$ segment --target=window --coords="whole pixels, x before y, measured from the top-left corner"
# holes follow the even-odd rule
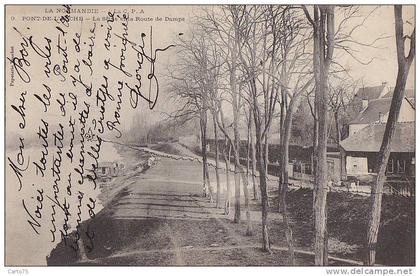
[[[415,159],[416,158],[412,157],[411,162],[411,164],[409,164],[409,171],[411,176],[415,176]]]
[[[386,122],[385,118],[385,114],[384,114],[381,112],[379,112],[379,123],[383,123]]]
[[[387,171],[387,173],[394,173],[394,160],[390,158],[388,162]]]
[[[100,169],[102,170],[102,174],[105,174],[106,173],[106,169],[107,168],[103,167]]]
[[[405,173],[406,163],[406,161],[404,160],[397,160],[397,172],[400,173]]]

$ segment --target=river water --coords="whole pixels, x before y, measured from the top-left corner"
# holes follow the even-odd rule
[[[52,205],[54,205],[47,195],[53,198],[53,178],[48,171],[51,171],[51,164],[45,172],[45,177],[37,176],[32,162],[38,160],[42,149],[33,147],[31,148],[25,148],[25,156],[29,156],[29,167],[24,173],[22,189],[19,191],[18,179],[6,160],[6,194],[5,198],[6,214],[5,234],[6,236],[5,245],[6,265],[34,265],[41,266],[46,265],[46,258],[54,247],[61,241],[59,229],[62,229],[64,221],[64,213],[56,206],[55,224],[57,228],[55,235],[55,241],[53,241],[53,236],[50,231],[53,227],[51,214],[54,212]],[[100,189],[93,189],[93,185],[87,181],[82,185],[78,184],[75,178],[72,179],[72,196],[66,195],[68,185],[67,174],[73,169],[67,164],[63,163],[62,167],[59,198],[66,196],[67,202],[70,206],[69,233],[75,229],[76,221],[76,209],[78,202],[77,195],[80,190],[84,195],[85,204],[89,196],[97,202],[94,210],[97,214],[103,207],[99,199]],[[26,208],[33,214],[36,207],[42,205],[35,199],[39,196],[38,189],[43,189],[42,209],[40,211],[42,217],[38,220],[41,226],[36,228],[39,234],[36,234],[28,222],[29,217],[23,206],[22,200],[24,200]],[[122,159],[115,147],[110,143],[103,143],[100,152],[99,162],[107,161],[111,162],[120,160]],[[81,220],[89,219],[88,209],[84,203],[82,207]],[[8,157],[14,158],[19,152],[16,151],[6,151]],[[49,163],[54,153],[54,150],[52,146],[49,150]]]

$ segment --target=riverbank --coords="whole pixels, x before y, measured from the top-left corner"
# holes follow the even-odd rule
[[[118,174],[111,177],[98,176],[97,183],[99,190],[97,197],[100,207],[95,215],[94,219],[108,216],[109,208],[119,195],[128,185],[132,184],[135,178],[138,177],[149,168],[143,165],[151,156],[150,154],[132,149],[128,147],[110,142],[104,142],[103,150],[99,164],[106,162],[111,163],[117,162],[123,165],[122,169],[118,171]],[[76,262],[81,259],[85,259],[87,254],[86,250],[75,250],[74,247],[86,247],[92,240],[89,233],[94,233],[97,231],[91,223],[92,219],[90,218],[86,220],[83,220],[80,227],[81,231],[81,236],[77,239],[78,232],[72,231],[67,239],[60,242],[51,252],[46,258],[48,264],[59,262],[56,264]],[[79,243],[75,241],[79,239]]]
[[[62,242],[52,253],[48,261],[48,265],[139,265],[143,266],[180,265],[200,266],[205,265],[256,265],[288,265],[288,260],[283,241],[273,245],[273,255],[261,250],[260,212],[258,204],[253,204],[253,236],[245,236],[246,223],[244,217],[240,223],[234,223],[230,216],[226,216],[223,209],[217,208],[205,198],[201,197],[201,164],[187,160],[176,160],[169,158],[161,158],[156,165],[143,174],[131,177],[130,184],[119,191],[97,216],[87,222],[95,232],[95,245],[93,249],[85,248],[86,257],[82,258]],[[303,250],[296,255],[296,265],[313,265],[313,255]],[[271,215],[272,223],[278,222],[279,218]],[[340,265],[346,264],[336,260],[331,264]],[[87,237],[82,234],[82,239],[86,245]],[[277,234],[270,231],[271,236]]]
[[[144,173],[131,169],[129,174],[123,177],[102,211],[93,219],[88,222],[95,231],[95,247],[91,250],[87,250],[85,258],[71,251],[63,243],[53,251],[49,260],[48,265],[138,265],[142,266],[181,265],[277,265],[288,265],[287,246],[284,235],[284,226],[281,215],[276,211],[277,190],[273,188],[269,190],[270,203],[269,222],[269,233],[273,251],[271,255],[261,251],[261,208],[257,200],[251,200],[251,211],[253,236],[246,236],[245,210],[242,202],[242,222],[233,223],[233,209],[228,217],[222,208],[215,208],[215,203],[210,203],[208,199],[201,197],[202,181],[201,163],[187,159],[166,158],[162,157],[158,160],[157,164]],[[367,203],[368,198],[345,193],[329,193],[328,202],[329,218],[328,222],[330,255],[336,256],[330,259],[330,265],[361,265]],[[386,197],[384,201],[385,209],[380,234],[381,248],[378,249],[378,260],[383,265],[402,264],[411,264],[413,257],[410,245],[411,230],[410,214],[404,215],[405,209],[411,207],[396,200],[390,200]],[[294,234],[297,265],[313,265],[313,248],[312,191],[307,189],[289,191],[287,197]],[[144,151],[126,147],[125,152],[131,160],[145,156]],[[170,152],[177,155],[182,153],[175,148],[169,147]],[[406,242],[400,239],[408,232]],[[400,241],[399,249],[390,250],[391,246],[395,248]],[[397,237],[393,240],[383,239],[391,236]],[[398,219],[391,220],[393,215],[397,215]],[[137,167],[133,161],[131,166]],[[214,177],[210,171],[210,179]],[[160,150],[167,148],[163,145]]]

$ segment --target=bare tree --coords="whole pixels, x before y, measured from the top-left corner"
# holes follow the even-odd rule
[[[241,178],[243,186],[247,221],[247,235],[251,235],[252,231],[251,216],[250,212],[248,188],[248,180],[246,179],[244,170],[240,162],[240,141],[239,126],[241,115],[241,110],[244,103],[243,97],[241,91],[242,83],[238,81],[239,77],[238,66],[238,49],[236,37],[235,21],[237,17],[234,6],[222,6],[218,9],[212,8],[204,9],[205,16],[202,20],[201,26],[214,36],[210,39],[214,39],[219,47],[219,55],[223,56],[224,62],[227,74],[227,82],[229,86],[228,93],[230,103],[232,108],[233,122],[233,137],[230,136],[223,121],[225,117],[221,116],[218,124],[219,128],[223,133],[230,144],[233,155],[235,170],[234,181],[235,183],[234,222],[239,223],[241,219],[240,192]],[[222,105],[219,103],[219,115],[222,115]]]
[[[310,113],[313,119],[312,140],[312,145],[311,166],[311,171],[314,176],[316,173],[316,166],[315,149],[317,148],[318,142],[318,119],[315,107],[314,106],[314,89],[308,93],[306,93],[305,98],[306,98]]]
[[[218,47],[214,40],[209,39],[207,42],[209,50],[207,57],[209,65],[208,72],[207,76],[209,85],[209,108],[212,114],[213,126],[215,145],[215,165],[216,183],[217,188],[216,195],[216,208],[220,208],[221,204],[221,197],[220,176],[219,147],[219,140],[217,120],[219,107],[220,109],[219,100],[219,78],[221,78],[220,72],[223,65],[223,60],[222,62],[221,57],[218,53]],[[226,173],[228,173],[229,169]]]
[[[228,140],[229,137],[225,135],[224,144],[224,148],[223,157],[225,162],[226,180],[226,191],[225,198],[224,211],[225,215],[229,215],[230,214],[231,204],[231,190],[230,175],[231,154],[232,148],[231,141]],[[216,118],[216,122],[222,126],[222,129],[226,129],[224,117],[223,110],[221,107],[221,100],[217,103],[219,104],[218,113],[221,117],[220,122],[217,119],[219,116],[217,117]]]
[[[271,251],[268,227],[268,197],[267,190],[268,136],[274,115],[274,109],[277,101],[279,88],[281,81],[275,77],[275,72],[278,67],[276,57],[277,59],[278,44],[276,40],[276,32],[273,30],[277,27],[272,21],[274,15],[284,7],[262,6],[263,7],[254,6],[240,6],[235,9],[237,16],[235,27],[235,32],[238,50],[238,54],[244,78],[247,83],[248,101],[252,109],[255,128],[256,146],[256,163],[259,174],[262,210],[262,234],[263,238],[262,247],[264,251]]]
[[[286,227],[285,232],[286,239],[289,249],[289,260],[290,264],[294,265],[294,256],[293,233],[288,216],[286,198],[289,180],[288,170],[289,144],[291,133],[293,115],[300,101],[301,96],[309,87],[313,81],[310,71],[308,68],[311,64],[311,60],[306,51],[309,36],[304,24],[302,14],[300,14],[290,6],[286,6],[273,12],[270,8],[273,37],[273,43],[276,43],[278,48],[275,52],[277,54],[276,59],[276,70],[272,73],[276,73],[279,77],[281,96],[278,100],[280,104],[280,159],[278,199],[278,209],[282,213],[284,222]]]
[[[315,81],[315,105],[317,117],[318,133],[318,142],[316,150],[316,171],[314,191],[315,244],[315,265],[328,265],[328,239],[326,223],[327,221],[327,210],[326,206],[327,200],[327,153],[327,108],[328,80],[329,68],[333,58],[335,29],[334,20],[334,6],[327,5],[325,6],[314,5],[313,10],[313,19],[309,14],[308,10],[304,7],[305,14],[313,28],[313,41],[314,45],[313,58],[313,62]]]
[[[374,265],[375,263],[377,240],[381,215],[381,211],[383,188],[386,177],[385,173],[391,149],[391,143],[395,130],[403,99],[408,74],[415,55],[415,27],[410,35],[404,35],[402,12],[402,5],[394,5],[395,27],[395,33],[397,52],[398,70],[397,77],[389,113],[383,138],[377,161],[377,169],[376,167],[377,176],[372,187],[371,198],[371,211],[369,219],[367,237],[367,253],[365,261],[365,265]],[[405,42],[407,38],[410,43],[407,57],[406,55]]]
[[[220,167],[219,160],[220,162],[219,151],[219,146],[218,139],[219,141],[217,122],[217,114],[214,112],[212,112],[213,126],[214,134],[215,159],[216,167],[215,165],[216,183],[217,187],[216,194],[216,208],[220,208],[221,204],[220,202],[221,198],[220,179],[220,175],[219,171]]]
[[[175,95],[175,99],[179,102],[181,107],[177,110],[173,112],[173,118],[178,119],[185,122],[194,118],[198,118],[200,123],[200,133],[203,174],[203,193],[205,197],[209,197],[210,201],[213,202],[213,192],[210,184],[208,164],[207,147],[207,137],[208,112],[211,108],[210,96],[212,95],[214,87],[214,68],[209,62],[209,56],[211,56],[211,50],[204,37],[200,32],[196,30],[191,32],[192,37],[189,39],[184,39],[180,38],[180,42],[178,46],[179,56],[182,57],[175,69],[170,76],[173,80],[171,85],[172,90]]]
[[[282,155],[280,161],[279,183],[281,184],[280,188],[279,197],[279,209],[282,213],[285,225],[286,239],[289,249],[289,258],[290,264],[294,265],[295,262],[294,257],[293,232],[288,217],[286,197],[288,189],[289,180],[288,169],[289,145],[293,115],[299,103],[301,94],[311,85],[312,79],[305,82],[302,87],[296,88],[295,93],[291,96],[291,100],[288,106],[286,114],[282,132],[281,146],[281,151]]]
[[[248,119],[247,123],[248,127],[248,133],[249,141],[248,145],[249,149],[248,155],[247,162],[250,162],[251,168],[251,175],[253,191],[253,197],[254,201],[259,199],[257,186],[256,177],[256,160],[255,137],[255,132],[254,128],[255,128],[254,124],[252,107],[251,107],[248,102],[248,109],[249,107],[248,115]]]
[[[334,139],[338,147],[342,137],[342,130],[348,109],[350,104],[353,99],[355,92],[356,84],[354,81],[350,81],[346,78],[337,78],[335,83],[330,82],[329,86],[328,101],[328,106],[334,122],[335,124],[335,135]]]

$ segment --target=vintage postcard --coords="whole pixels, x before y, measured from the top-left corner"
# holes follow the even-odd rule
[[[359,275],[369,274],[369,266],[415,266],[415,5],[258,5],[5,5],[5,157],[5,266],[354,266],[366,267]],[[400,267],[382,273],[410,273]]]

